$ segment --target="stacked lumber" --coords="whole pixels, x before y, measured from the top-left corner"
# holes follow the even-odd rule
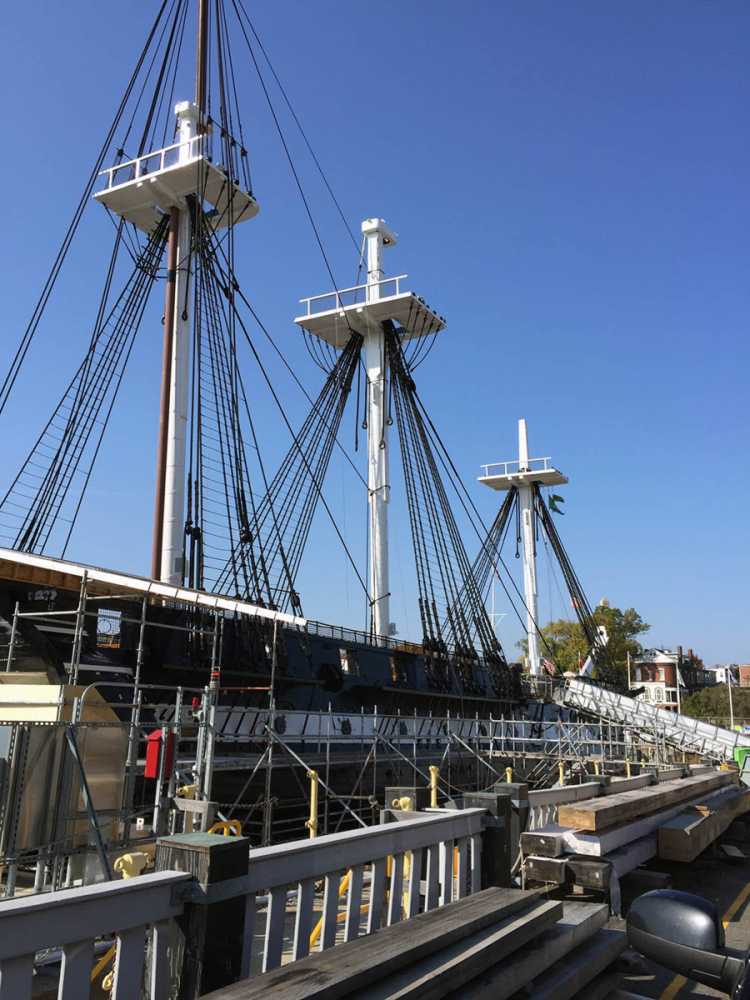
[[[734,819],[750,811],[750,789],[738,789],[733,794],[725,796],[718,802],[693,805],[660,826],[658,832],[658,856],[663,859],[687,863],[693,861],[711,844],[726,831]]]
[[[520,989],[540,986],[550,998],[558,995],[559,987],[545,977],[556,968],[563,982],[577,983],[584,972],[574,972],[565,965],[580,950],[589,948],[587,962],[593,980],[603,969],[605,954],[609,965],[625,946],[624,932],[606,931],[607,906],[594,903],[549,901],[538,891],[492,888],[333,948],[209,994],[213,1000],[318,1000],[356,999],[361,1000],[438,1000],[450,996],[456,998],[509,997]]]
[[[725,829],[736,816],[750,810],[750,792],[738,791],[736,771],[702,770],[685,777],[664,781],[654,786],[628,789],[603,796],[560,804],[558,811],[558,822],[521,835],[521,845],[526,881],[561,884],[572,882],[591,888],[618,893],[618,879],[655,856],[673,860],[691,860]]]

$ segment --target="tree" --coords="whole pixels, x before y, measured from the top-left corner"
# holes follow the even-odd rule
[[[718,684],[700,690],[681,699],[681,712],[694,718],[709,719],[728,728],[730,723],[730,714],[728,689],[726,684]],[[750,689],[743,689],[734,684],[732,692],[732,703],[734,719],[737,724],[744,722],[750,718]]]
[[[606,627],[609,639],[605,655],[606,662],[612,669],[609,679],[619,687],[627,688],[627,653],[633,657],[641,653],[642,647],[636,637],[649,630],[649,626],[633,608],[621,609],[602,603],[593,612],[595,623]],[[542,639],[540,646],[541,655],[553,661],[561,672],[578,670],[590,652],[589,643],[579,622],[561,619],[549,623],[541,629]],[[518,645],[526,652],[528,642],[524,639]]]

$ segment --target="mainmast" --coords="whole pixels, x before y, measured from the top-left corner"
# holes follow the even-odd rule
[[[529,459],[527,426],[525,418],[518,421],[518,460],[484,466],[485,475],[479,477],[479,481],[498,491],[517,490],[523,546],[524,599],[526,610],[526,627],[529,671],[533,677],[542,673],[539,649],[537,577],[536,566],[536,532],[534,502],[534,485],[557,485],[567,483],[567,478],[550,464],[549,457]]]
[[[200,226],[220,229],[254,217],[259,209],[253,195],[241,187],[228,166],[214,163],[209,154],[210,127],[207,116],[209,0],[198,0],[196,53],[195,100],[176,104],[177,143],[106,170],[107,186],[94,196],[110,210],[149,235],[166,215],[170,215],[163,331],[162,371],[151,566],[151,577],[174,584],[183,583],[186,510],[186,449],[191,376],[190,363],[193,334],[193,289],[196,263],[195,240],[201,238]]]

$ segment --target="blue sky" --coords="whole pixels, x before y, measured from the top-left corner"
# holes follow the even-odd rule
[[[610,2],[383,2],[379,5],[259,0],[252,15],[351,223],[381,214],[401,236],[387,261],[391,273],[409,272],[414,287],[448,318],[448,328],[418,375],[418,386],[467,484],[483,463],[515,456],[517,417],[529,420],[532,454],[551,455],[570,478],[560,530],[590,598],[637,608],[652,627],[648,642],[693,647],[709,662],[750,660],[748,612],[748,316],[748,134],[750,9],[745,2],[689,0]],[[0,163],[5,196],[0,275],[3,305],[0,370],[6,369],[157,6],[150,0],[122,6],[72,0],[64,6],[12,5],[3,15],[6,157]],[[238,74],[260,214],[238,237],[243,286],[305,384],[315,392],[320,381],[291,322],[299,298],[330,286],[251,70],[240,60]],[[160,329],[157,309],[148,314],[71,556],[143,573],[148,565]],[[110,225],[91,206],[61,286],[29,358],[14,405],[1,419],[4,484],[81,355],[105,268]],[[318,518],[301,585],[307,614],[360,625],[363,598],[324,518]],[[340,284],[349,284],[356,265],[351,245],[292,130],[289,135]],[[393,496],[393,613],[403,634],[417,635],[409,537],[399,496]],[[353,552],[361,556],[365,498],[343,462],[332,461],[327,493]],[[259,390],[258,407],[270,455],[286,448],[287,434]],[[541,618],[570,613],[542,559]],[[305,413],[298,391],[275,370],[293,418]],[[473,484],[475,500],[489,521],[496,496]],[[512,613],[500,626],[509,653],[520,631]],[[344,442],[352,445],[353,418],[345,420]]]

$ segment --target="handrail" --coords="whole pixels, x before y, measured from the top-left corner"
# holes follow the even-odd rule
[[[151,927],[153,963],[160,968],[151,970],[154,981],[167,973],[169,921],[183,913],[185,905],[176,892],[192,880],[188,873],[165,871],[119,881],[113,881],[72,889],[0,901],[0,1000],[17,1000],[21,997],[30,997],[35,953],[41,950],[62,947],[63,957],[61,968],[60,996],[87,996],[94,951],[94,940],[104,934],[114,933],[117,938],[117,963],[115,995],[119,995],[116,985],[122,980],[140,984],[143,972],[147,928]]]
[[[311,304],[326,299],[333,298],[335,302],[334,308],[345,308],[341,297],[351,293],[364,292],[367,298],[367,292],[373,287],[379,287],[390,284],[395,284],[395,295],[401,294],[400,282],[407,278],[409,274],[402,274],[381,279],[375,282],[369,282],[316,295],[303,298],[299,300],[302,305],[307,304],[307,316],[313,315]],[[356,301],[349,304],[358,304]]]
[[[519,459],[485,464],[480,466],[484,471],[484,476],[495,475],[508,475],[529,472],[556,471],[551,464],[551,456],[540,457],[528,459],[523,469]],[[490,470],[502,469],[502,472],[490,472]],[[543,464],[539,468],[539,462]]]

